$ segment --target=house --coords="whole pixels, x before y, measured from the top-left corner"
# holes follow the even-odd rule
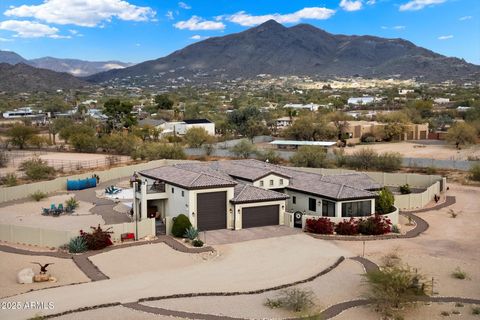
[[[376,131],[381,130],[386,124],[373,121],[348,121],[348,128],[346,128],[346,132],[349,136],[346,143],[357,143],[361,142],[362,136],[367,135],[372,135],[376,133]],[[428,122],[423,124],[409,124],[405,125],[405,133],[399,136],[396,140],[402,141],[413,140],[423,140],[428,139]]]
[[[288,108],[296,110],[308,110],[314,112],[318,111],[318,110],[320,106],[317,104],[310,103],[308,104],[296,104],[288,103],[290,104],[285,104],[283,108]]]
[[[229,229],[236,230],[253,227],[284,224],[285,212],[295,212],[295,215],[306,215],[330,217],[334,221],[339,221],[345,218],[371,216],[375,211],[375,199],[381,186],[365,174],[357,173],[334,175],[324,175],[295,170],[255,160],[227,160],[198,163],[184,163],[147,170],[139,172],[133,206],[135,215],[142,219],[153,217],[166,221],[168,233],[172,219],[180,214],[185,214],[190,220],[193,226],[201,231],[220,229]]]
[[[437,98],[432,101],[436,104],[446,104],[450,103],[450,99],[448,98]]]
[[[367,105],[375,102],[375,98],[370,96],[365,96],[363,97],[352,97],[348,99],[347,103],[350,105]]]
[[[398,92],[399,95],[406,95],[410,93],[414,93],[414,90],[412,89],[399,89]]]
[[[144,118],[146,119],[139,120],[138,123],[139,126],[150,126],[159,129],[161,129],[163,124],[167,123],[166,122],[166,121],[162,119]]]
[[[196,127],[204,128],[210,135],[215,135],[215,123],[212,122],[206,119],[192,119],[190,120],[186,120],[174,122],[167,122],[161,125],[165,132],[173,132],[179,135],[184,135],[190,129]]]
[[[292,118],[288,117],[280,117],[275,120],[276,127],[279,128],[285,128],[291,126],[292,122]]]

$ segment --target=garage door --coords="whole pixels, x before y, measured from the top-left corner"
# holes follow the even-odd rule
[[[210,193],[203,193],[197,194],[197,228],[201,231],[209,230],[224,229],[227,227],[226,209],[226,192],[214,192]]]
[[[279,225],[279,205],[273,205],[269,206],[264,206],[244,208],[242,210],[242,228],[258,227],[262,226],[275,225]]]

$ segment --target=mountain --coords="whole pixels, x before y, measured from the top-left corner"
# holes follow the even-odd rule
[[[67,73],[61,73],[49,70],[36,68],[26,64],[20,63],[13,65],[5,63],[0,63],[0,74],[2,75],[0,78],[0,91],[11,92],[55,91],[61,89],[70,89],[83,87],[89,84]]]
[[[480,75],[480,67],[456,58],[446,57],[415,45],[403,39],[389,39],[371,36],[352,36],[332,34],[307,24],[301,24],[288,28],[274,21],[270,20],[258,26],[239,33],[207,39],[188,46],[160,59],[148,61],[124,69],[107,71],[87,77],[87,80],[96,83],[121,79],[147,79],[155,82],[182,77],[192,81],[244,78],[251,78],[260,74],[329,77],[360,76],[374,78],[395,78],[406,79],[415,78],[421,81],[439,82],[450,79],[458,80],[471,78]]]
[[[14,65],[14,64],[21,63],[28,64],[34,67],[45,69],[47,69],[58,72],[66,72],[76,76],[82,77],[105,71],[123,68],[134,65],[131,63],[126,63],[118,61],[108,61],[98,62],[86,61],[75,59],[64,59],[49,57],[45,57],[36,59],[28,60],[13,52],[0,50],[0,63],[6,63]]]
[[[0,50],[0,63],[6,63],[14,65],[14,64],[21,63],[28,63],[28,61],[21,56],[14,52],[10,51],[4,51]]]
[[[96,62],[86,61],[74,59],[62,59],[50,57],[41,58],[30,60],[30,63],[34,66],[40,68],[47,69],[59,72],[66,72],[76,76],[88,76],[97,73],[114,69],[120,69],[133,65],[130,63],[126,63],[118,61],[112,61]]]

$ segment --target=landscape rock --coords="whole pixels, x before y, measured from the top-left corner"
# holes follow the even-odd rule
[[[33,283],[33,279],[35,275],[32,269],[33,268],[24,268],[17,273],[17,282],[20,284],[26,284]]]

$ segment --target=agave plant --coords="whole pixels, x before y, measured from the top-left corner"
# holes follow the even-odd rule
[[[190,240],[194,240],[198,237],[199,233],[197,229],[192,226],[185,231],[184,237],[189,239]]]
[[[72,253],[80,253],[84,252],[88,250],[87,243],[83,237],[82,236],[78,236],[76,237],[71,239],[68,245],[69,252]]]
[[[72,197],[67,200],[66,199],[65,205],[69,210],[73,210],[77,208],[79,205],[78,201],[73,197]]]

